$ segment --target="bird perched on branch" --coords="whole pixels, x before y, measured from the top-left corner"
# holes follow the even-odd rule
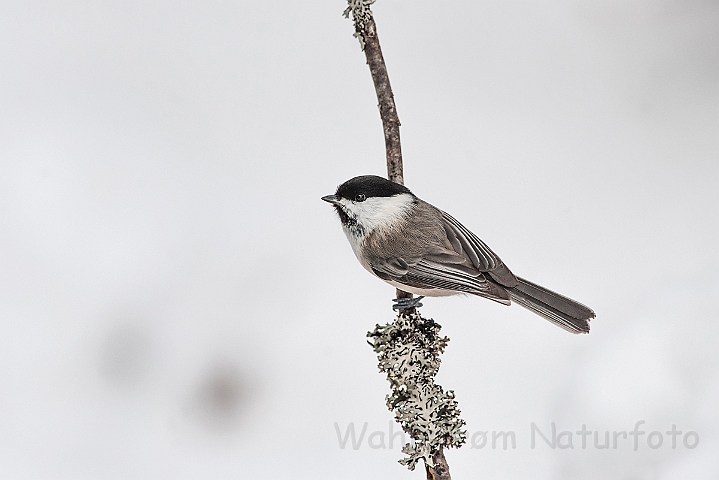
[[[480,239],[450,215],[415,196],[408,188],[378,176],[360,176],[351,179],[339,186],[334,194],[321,198],[333,205],[340,219],[345,233],[359,262],[371,273],[395,287],[420,296],[419,298],[398,300],[397,308],[415,307],[423,296],[445,296],[464,293],[480,296],[507,305],[513,301],[572,333],[589,333],[589,319],[595,318],[594,312],[585,305],[514,275],[496,254]]]

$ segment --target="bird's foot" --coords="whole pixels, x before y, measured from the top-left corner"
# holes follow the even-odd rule
[[[393,310],[403,310],[413,308],[418,308],[422,306],[421,300],[426,297],[422,296],[410,298],[396,298],[392,300],[396,303],[392,306]]]

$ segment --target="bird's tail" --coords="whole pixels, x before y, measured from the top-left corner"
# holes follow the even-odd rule
[[[560,327],[572,333],[589,333],[589,320],[595,317],[593,310],[580,303],[521,278],[517,277],[519,284],[515,287],[506,289],[509,293],[512,301],[549,320]]]

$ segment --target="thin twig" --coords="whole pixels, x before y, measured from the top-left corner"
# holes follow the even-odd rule
[[[359,32],[364,37],[364,51],[374,84],[378,101],[378,105],[383,126],[386,150],[386,155],[388,178],[395,183],[404,184],[402,156],[399,130],[400,124],[387,70],[381,49],[374,20],[371,16],[365,23],[363,31]]]
[[[425,464],[427,473],[427,480],[452,480],[449,471],[449,467],[445,458],[442,447],[440,447],[437,453],[433,454],[434,469]]]
[[[357,34],[362,36],[364,51],[376,91],[385,140],[388,180],[404,185],[403,166],[400,137],[400,123],[386,66],[381,49],[374,19],[371,15],[363,22],[355,22]],[[396,298],[412,298],[412,294],[399,289],[396,289]],[[403,309],[408,313],[414,313],[415,308]]]

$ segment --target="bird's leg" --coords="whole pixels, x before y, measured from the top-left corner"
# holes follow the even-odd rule
[[[403,310],[413,308],[418,308],[422,306],[421,300],[426,297],[422,296],[410,298],[396,298],[392,301],[397,302],[392,306],[393,310]]]

